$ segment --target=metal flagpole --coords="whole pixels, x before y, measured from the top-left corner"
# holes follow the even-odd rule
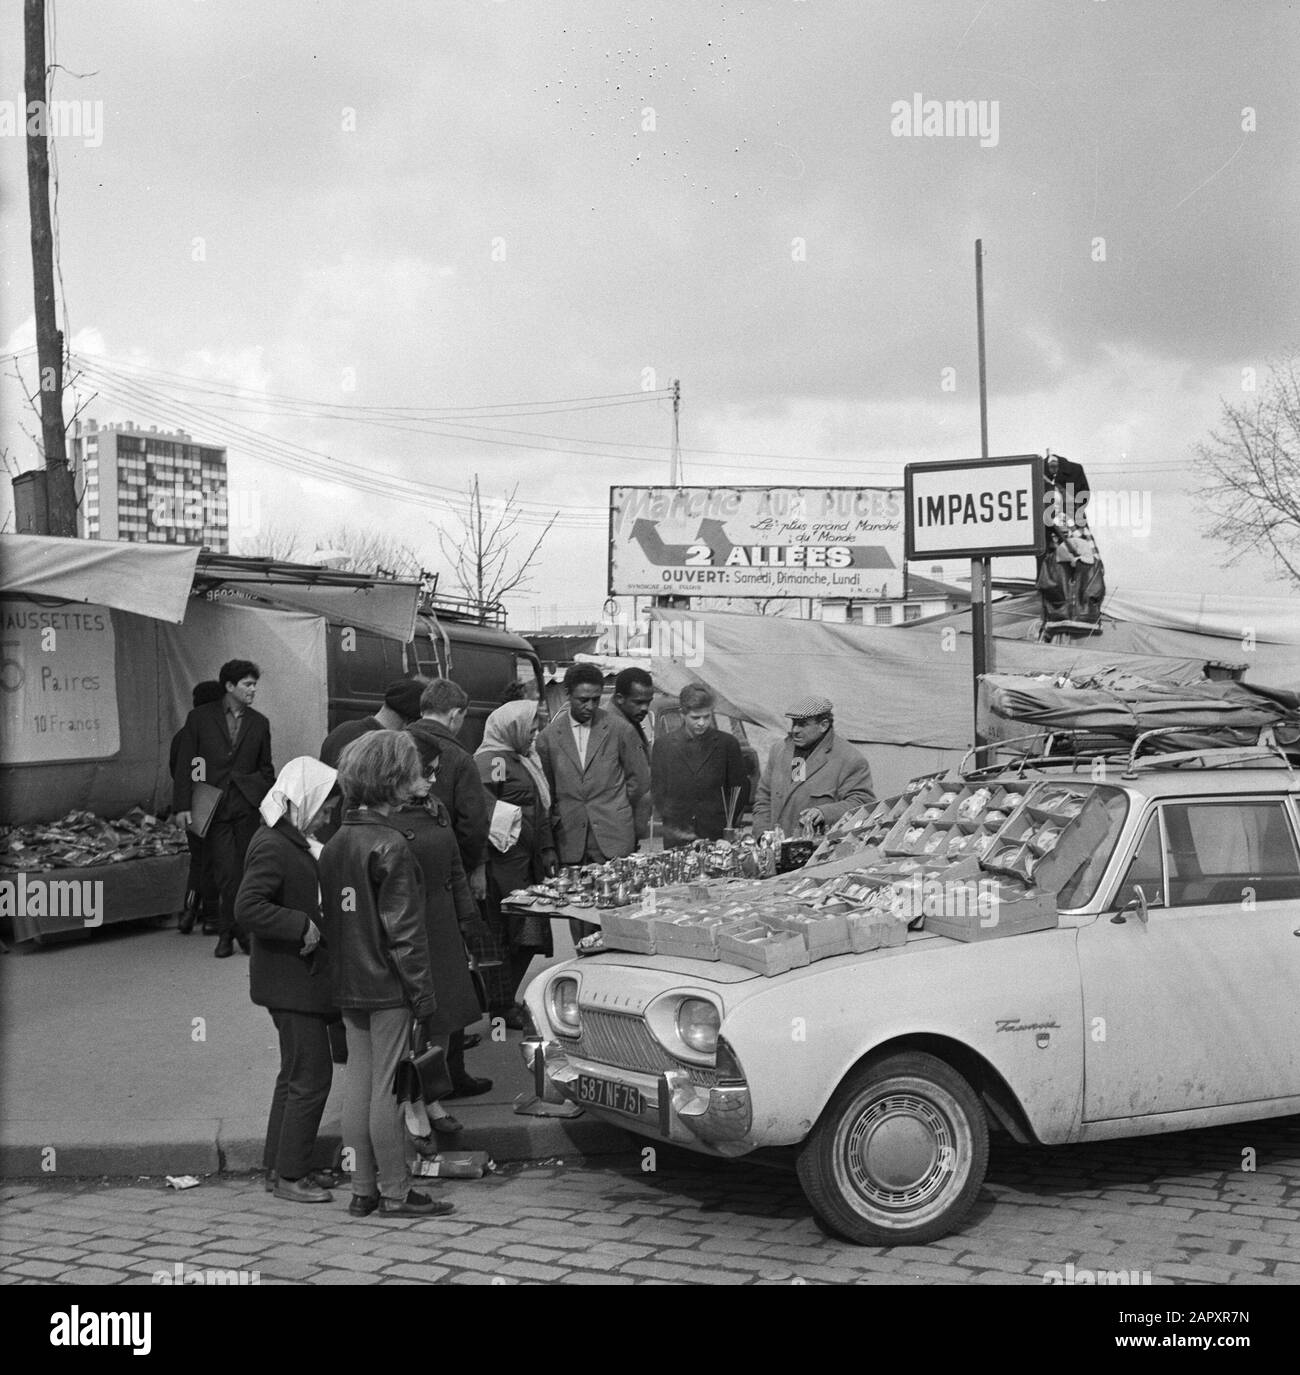
[[[979,689],[981,676],[994,670],[994,649],[992,637],[991,590],[991,560],[987,557],[971,559],[972,635],[972,671],[974,734],[977,764],[985,761],[979,750],[988,743],[979,723]],[[988,432],[982,240],[977,240],[975,246],[975,264],[981,457],[989,458]]]

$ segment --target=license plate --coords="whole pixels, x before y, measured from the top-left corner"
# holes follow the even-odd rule
[[[579,1075],[577,1083],[577,1101],[640,1117],[644,1108],[644,1100],[640,1090],[633,1086],[586,1075]]]

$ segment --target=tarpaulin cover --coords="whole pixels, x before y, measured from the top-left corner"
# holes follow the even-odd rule
[[[1185,685],[1154,682],[1117,682],[1107,687],[1057,687],[1048,683],[998,674],[985,676],[984,682],[991,710],[1005,719],[1058,729],[1076,729],[1131,734],[1163,727],[1256,728],[1298,720],[1296,694],[1257,690],[1243,683],[1224,681]]]
[[[366,587],[332,585],[327,574],[322,581],[287,580],[254,568],[234,569],[223,563],[200,571],[200,585],[225,587],[257,600],[258,604],[269,603],[322,617],[331,622],[408,642],[414,636],[420,591],[419,583],[379,580]]]
[[[1078,640],[1080,646],[1112,655],[1188,656],[1242,667],[1252,680],[1300,690],[1300,602],[1295,598],[1262,597],[1254,599],[1141,592],[1110,597],[1104,606],[1101,633]],[[1036,641],[1041,620],[1041,601],[1036,593],[999,600],[993,604],[994,634],[999,643],[1006,639]],[[924,633],[939,625],[951,625],[959,635],[969,636],[970,613],[965,611],[918,625],[901,627],[911,633]]]
[[[655,656],[647,663],[660,690],[674,693],[690,681],[703,681],[719,695],[718,709],[755,726],[749,735],[765,763],[768,747],[788,730],[783,711],[801,697],[820,694],[833,702],[837,733],[860,745],[872,765],[878,795],[899,790],[909,777],[954,764],[973,742],[971,640],[943,626],[908,630],[746,615],[655,608],[652,617],[672,623],[657,640],[681,651],[673,657]],[[1013,673],[1066,673],[1120,664],[1134,674],[1177,684],[1203,680],[1203,659],[1120,655],[1085,649],[1008,641],[998,644],[997,668]]]
[[[26,535],[0,535],[0,593],[19,593],[98,605],[172,623],[180,623],[184,618],[199,550],[195,546],[161,545]]]

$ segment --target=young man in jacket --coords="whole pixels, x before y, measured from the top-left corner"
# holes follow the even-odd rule
[[[652,753],[652,789],[655,806],[663,819],[663,841],[666,848],[690,843],[696,839],[719,840],[728,826],[728,805],[733,828],[748,802],[749,778],[737,739],[716,726],[713,694],[700,683],[684,686],[679,697],[682,729],[655,737]]]
[[[804,826],[830,826],[852,808],[874,800],[870,765],[856,748],[835,736],[832,704],[823,697],[805,697],[785,712],[791,723],[789,737],[772,748],[758,788],[753,819],[755,836],[779,826],[787,837],[797,836]]]
[[[635,852],[639,839],[648,833],[648,809],[641,804],[650,789],[650,770],[642,744],[634,729],[619,712],[602,710],[598,705],[603,691],[603,675],[593,664],[574,664],[563,679],[569,702],[539,737],[538,749],[553,797],[553,828],[561,864],[599,863]],[[575,942],[595,928],[587,922],[571,922]]]
[[[235,659],[222,665],[218,677],[224,689],[222,700],[194,708],[186,719],[178,746],[174,776],[174,805],[181,825],[190,825],[193,784],[201,781],[221,790],[222,794],[205,835],[220,899],[216,957],[231,956],[236,938],[246,954],[250,948],[247,936],[236,926],[234,907],[249,843],[259,824],[258,806],[275,780],[268,719],[252,707],[261,674],[255,662]]]

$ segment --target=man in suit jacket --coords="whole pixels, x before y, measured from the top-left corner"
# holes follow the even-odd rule
[[[223,959],[233,953],[235,938],[246,954],[249,949],[248,937],[237,928],[234,915],[235,898],[242,878],[246,849],[259,823],[258,807],[275,780],[268,719],[252,708],[260,675],[256,663],[235,659],[223,665],[218,676],[225,692],[221,700],[192,709],[183,727],[174,776],[174,805],[181,825],[190,824],[193,783],[203,781],[223,792],[206,834],[220,899],[216,956]]]
[[[561,864],[599,863],[633,853],[649,819],[640,801],[649,793],[650,771],[643,745],[631,725],[617,712],[601,710],[598,705],[603,689],[603,675],[593,664],[575,664],[567,671],[564,681],[569,703],[539,737],[538,747],[553,797],[553,828]],[[575,941],[595,928],[586,922],[572,922]]]
[[[779,825],[787,837],[799,835],[803,825],[831,825],[851,809],[874,799],[870,766],[857,749],[834,735],[832,703],[822,697],[811,697],[794,704],[785,714],[791,719],[790,736],[772,749],[757,792],[752,828],[757,836]]]
[[[733,827],[747,804],[749,787],[747,770],[736,738],[715,726],[713,693],[701,684],[693,683],[682,689],[679,700],[682,719],[682,729],[657,735],[652,748],[652,789],[655,807],[663,818],[663,842],[666,847],[688,844],[696,839],[720,840],[728,824],[727,803],[735,794],[730,813]]]

